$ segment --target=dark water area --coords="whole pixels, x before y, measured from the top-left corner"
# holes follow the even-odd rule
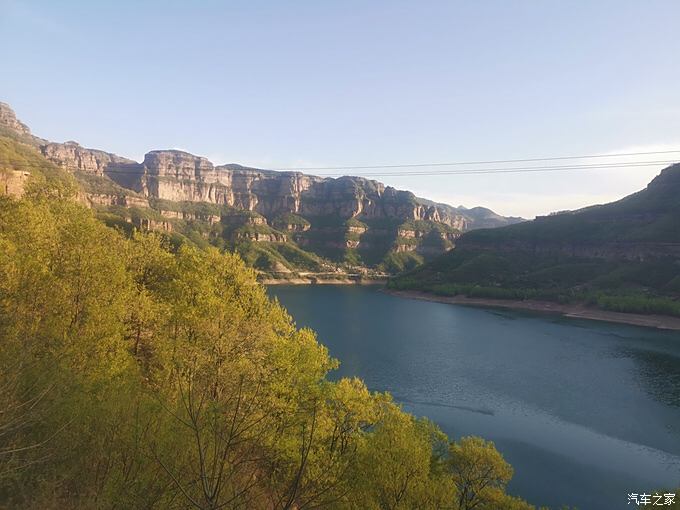
[[[310,326],[341,365],[332,377],[360,376],[372,390],[389,391],[409,412],[432,419],[452,438],[476,434],[492,441],[516,470],[508,491],[535,504],[556,507],[566,503],[584,510],[629,508],[626,494],[680,487],[680,333],[546,315],[451,305],[400,298],[382,293],[378,288],[351,286],[275,286],[268,289],[287,308],[299,327]]]

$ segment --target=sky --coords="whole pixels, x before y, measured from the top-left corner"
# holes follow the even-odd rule
[[[233,163],[268,168],[385,165],[529,158],[680,149],[680,34],[680,4],[677,0],[489,1],[312,0],[286,1],[36,1],[0,0],[0,100],[9,103],[36,135],[55,141],[73,140],[138,160],[149,150],[176,148],[207,157],[216,164]],[[614,200],[644,187],[665,163],[650,166],[546,173],[374,177],[387,184],[450,205],[487,206],[502,214],[527,217]],[[667,161],[680,158],[680,153],[637,157],[637,161]]]

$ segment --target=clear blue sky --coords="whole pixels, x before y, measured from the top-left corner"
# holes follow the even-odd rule
[[[148,149],[179,148],[223,162],[270,167],[411,163],[599,153],[680,147],[680,1],[606,1],[311,1],[37,1],[0,0],[0,95],[38,135],[57,141],[74,139],[86,146],[100,148],[140,160]],[[559,174],[380,178],[388,184],[455,205],[487,205],[504,214],[531,215],[613,199],[642,187],[659,168]]]

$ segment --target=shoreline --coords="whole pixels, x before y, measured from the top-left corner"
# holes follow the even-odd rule
[[[384,286],[387,282],[388,278],[369,278],[355,277],[344,275],[339,275],[336,277],[326,278],[313,276],[300,276],[293,278],[264,278],[258,281],[260,284],[268,286],[273,285],[359,285],[363,286],[376,285]]]
[[[463,296],[441,296],[420,291],[410,291],[383,289],[385,293],[399,297],[410,299],[416,299],[441,303],[481,307],[498,308],[532,311],[542,313],[558,314],[564,317],[593,320],[675,331],[680,331],[680,318],[671,316],[657,315],[650,315],[609,311],[591,308],[581,305],[568,305],[545,301],[534,301],[530,300],[522,301],[479,298],[471,298]]]

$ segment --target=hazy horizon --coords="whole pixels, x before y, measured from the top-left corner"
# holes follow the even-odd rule
[[[642,3],[609,1],[570,6],[527,1],[519,3],[381,2],[299,3],[294,10],[275,2],[206,2],[198,6],[156,2],[93,5],[85,2],[0,1],[3,78],[0,96],[37,135],[55,141],[69,140],[138,160],[150,149],[176,148],[206,157],[217,164],[232,163],[263,168],[374,165],[506,159],[680,149],[680,98],[675,88],[680,72],[672,63],[680,49],[673,22],[680,16],[680,3],[664,1]],[[499,214],[526,217],[611,201],[643,188],[667,163],[646,167],[534,174],[439,176],[377,176],[372,178],[428,199],[457,206],[490,208]],[[638,161],[674,159],[661,156],[639,156]]]

